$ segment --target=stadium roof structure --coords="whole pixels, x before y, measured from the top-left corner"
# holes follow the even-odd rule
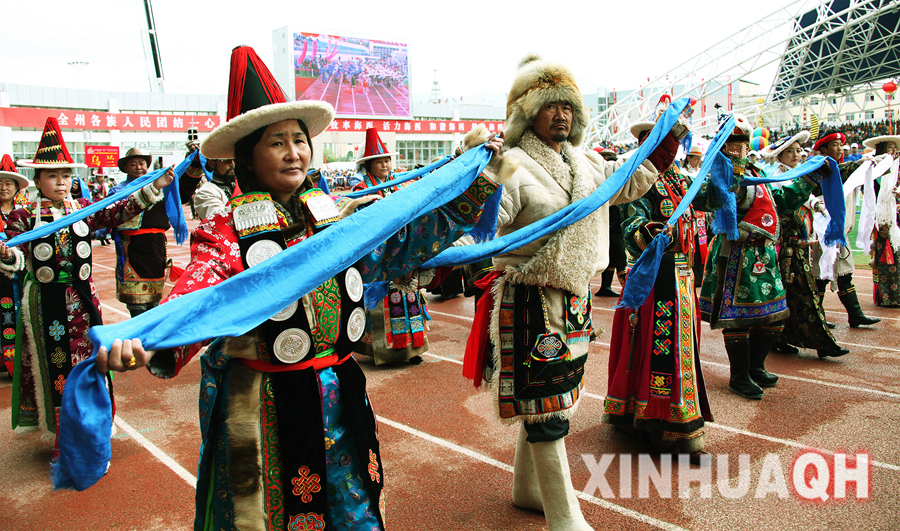
[[[618,141],[627,139],[630,123],[650,118],[660,97],[668,92],[674,100],[684,96],[692,96],[699,99],[722,92],[723,88],[754,73],[763,74],[777,66],[763,104],[746,109],[735,106],[734,111],[766,116],[774,123],[781,123],[789,106],[818,94],[872,92],[872,83],[900,75],[900,0],[796,0],[726,38],[621,98],[592,121],[588,140]],[[715,127],[715,114],[699,120],[694,114],[694,130],[709,132]]]

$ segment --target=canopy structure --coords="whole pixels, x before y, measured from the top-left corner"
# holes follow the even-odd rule
[[[793,119],[787,109],[798,106],[810,107],[812,113],[823,114],[817,105],[824,105],[828,95],[832,95],[830,103],[838,109],[845,100],[875,106],[883,106],[882,81],[900,75],[900,0],[796,0],[757,21],[653,79],[639,89],[623,95],[592,121],[588,141],[612,142],[633,140],[628,133],[631,123],[650,118],[661,95],[667,93],[674,99],[690,95],[700,100],[727,92],[729,101],[734,101],[733,109],[768,123],[782,124]],[[753,73],[771,81],[767,92],[763,90],[748,104],[735,87]],[[707,110],[702,117],[694,113],[694,129],[704,134],[713,133],[717,113]],[[852,98],[858,94],[866,94],[861,98]]]

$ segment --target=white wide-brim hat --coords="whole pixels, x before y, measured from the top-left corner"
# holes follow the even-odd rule
[[[329,103],[320,101],[298,101],[266,105],[240,115],[213,130],[203,141],[200,148],[201,154],[208,159],[234,159],[234,146],[242,139],[256,130],[284,120],[295,119],[302,121],[308,130],[311,139],[320,134],[332,123],[334,115],[334,109]]]
[[[874,150],[878,144],[885,142],[893,142],[896,149],[900,149],[900,136],[896,135],[887,135],[883,136],[880,136],[867,139],[863,141],[863,146],[871,148]]]
[[[809,140],[811,132],[803,130],[790,137],[787,137],[777,142],[766,147],[762,152],[762,156],[767,159],[776,159],[785,150],[795,142],[799,143],[801,146]]]

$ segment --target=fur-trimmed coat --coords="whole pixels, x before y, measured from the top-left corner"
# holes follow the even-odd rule
[[[566,338],[567,292],[586,299],[588,324],[590,317],[590,280],[604,270],[608,264],[609,207],[606,203],[597,211],[572,225],[511,252],[494,257],[494,268],[505,273],[494,285],[494,307],[491,315],[489,335],[494,346],[491,365],[495,369],[501,367],[500,307],[505,290],[516,289],[515,284],[543,286],[550,329]],[[503,156],[519,159],[520,167],[504,185],[498,219],[498,236],[506,235],[553,214],[568,205],[589,195],[625,162],[607,161],[595,153],[582,153],[567,142],[562,143],[562,153],[558,154],[527,130],[518,144]],[[652,162],[646,161],[609,203],[616,204],[629,202],[642,196],[655,183],[658,173]],[[539,422],[554,417],[569,419],[577,407],[577,391],[565,399],[563,409],[511,416],[502,411],[499,395],[495,394],[495,407],[504,422]],[[567,342],[572,359],[587,355],[589,340]],[[500,370],[489,371],[491,389],[503,393]],[[520,345],[514,345],[516,359],[527,356]]]
[[[510,252],[494,257],[495,269],[506,272],[506,279],[513,282],[561,288],[580,296],[590,295],[589,282],[608,266],[609,204],[627,203],[641,197],[655,183],[658,173],[652,163],[646,160],[617,194],[597,211],[571,226]],[[519,158],[521,165],[509,182],[504,184],[498,219],[498,237],[511,233],[555,213],[573,202],[588,196],[623,164],[625,160],[607,161],[593,152],[581,153],[567,142],[563,144],[563,152],[569,164],[528,130],[519,145],[504,155]],[[546,293],[551,329],[565,334],[565,302],[560,289],[547,289]],[[580,352],[573,351],[573,356],[587,353],[586,342]]]

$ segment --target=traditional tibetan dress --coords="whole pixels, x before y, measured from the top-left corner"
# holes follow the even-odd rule
[[[0,263],[0,268],[8,277],[13,271],[25,269],[24,288],[18,324],[12,408],[12,423],[14,428],[39,427],[47,433],[56,433],[62,394],[68,374],[74,366],[92,355],[92,344],[87,335],[89,327],[101,324],[100,303],[91,277],[92,259],[90,231],[115,227],[127,221],[164,197],[150,184],[129,197],[95,213],[63,230],[14,249],[15,264]],[[10,213],[6,233],[12,237],[69,214],[87,205],[87,200],[67,200],[61,208],[55,208],[46,199]]]
[[[873,234],[874,241],[872,266],[874,287],[873,294],[873,300],[876,305],[890,307],[900,307],[900,267],[899,263],[900,259],[892,248],[889,237],[890,227],[875,227]],[[900,203],[898,203],[897,221],[900,222]]]
[[[690,452],[703,449],[703,424],[712,420],[699,360],[699,319],[693,269],[696,237],[695,210],[689,208],[674,227],[674,241],[664,254],[654,287],[644,304],[637,310],[617,308],[614,318],[610,352],[608,388],[602,419],[606,423],[625,426],[647,434],[651,442],[661,450]],[[651,229],[663,229],[690,186],[690,177],[669,168],[642,198],[624,205],[622,226],[628,251],[636,260],[653,238]],[[704,187],[692,204],[704,210],[719,208]]]
[[[2,363],[7,372],[12,376],[14,371],[17,318],[21,300],[23,277],[25,276],[20,272],[15,272],[11,278],[0,274],[0,352],[2,352]],[[0,211],[0,237],[4,240],[8,239],[5,229],[10,215],[14,210],[7,212]],[[13,209],[18,208],[27,203],[24,194],[21,190],[14,197]]]
[[[119,227],[114,233],[117,257],[116,272],[116,281],[117,299],[126,304],[135,304],[158,303],[162,298],[166,277],[166,239],[165,232],[170,227],[164,204],[159,204]]]
[[[779,258],[779,267],[787,298],[787,304],[790,311],[788,318],[783,321],[784,329],[781,334],[781,340],[791,345],[814,349],[839,349],[831,332],[826,326],[826,318],[813,273],[811,249],[818,244],[813,226],[813,216],[807,202],[797,208],[789,211],[779,210],[782,229],[782,240]],[[780,163],[774,174],[776,176],[790,170]]]
[[[202,441],[197,489],[195,530],[278,529],[383,529],[383,501],[382,490],[384,478],[374,416],[365,389],[365,377],[350,353],[365,331],[362,283],[387,280],[411,272],[471,228],[480,217],[482,202],[469,202],[467,197],[488,197],[498,186],[480,177],[464,195],[414,221],[359,261],[244,336],[216,339],[201,358],[200,418]],[[263,193],[248,193],[231,199],[232,211],[205,219],[192,236],[192,261],[176,285],[170,298],[218,284],[324,228],[335,219],[334,199],[315,188],[294,198],[298,207],[292,213]],[[160,377],[173,377],[201,350],[202,343],[157,353],[151,360],[150,371]]]
[[[710,249],[699,301],[702,318],[714,328],[742,328],[762,326],[784,319],[789,314],[784,285],[779,269],[775,245],[781,234],[781,225],[778,213],[797,210],[806,202],[818,183],[813,176],[805,176],[775,190],[764,184],[741,187],[737,194],[738,240],[730,241],[723,235],[716,236]],[[734,159],[735,171],[743,173],[746,159]],[[755,166],[747,165],[747,172],[753,176],[761,176]]]
[[[114,235],[117,259],[116,268],[116,295],[118,300],[126,304],[152,304],[161,302],[166,280],[167,270],[166,232],[170,227],[168,216],[165,209],[165,202],[160,202],[151,208],[116,228]],[[180,188],[182,203],[189,201],[197,182],[196,170],[190,167],[180,179]],[[127,183],[123,183],[112,188],[109,193],[114,194]]]
[[[388,295],[373,309],[367,312],[366,331],[361,341],[357,345],[357,352],[373,357],[376,365],[404,362],[427,351],[429,346],[426,331],[428,316],[424,297],[419,288],[430,283],[434,275],[432,270],[413,272],[390,283]],[[366,172],[363,180],[352,189],[355,191],[362,190],[379,184],[370,173]],[[378,192],[379,197],[383,197],[398,190],[408,183]]]

